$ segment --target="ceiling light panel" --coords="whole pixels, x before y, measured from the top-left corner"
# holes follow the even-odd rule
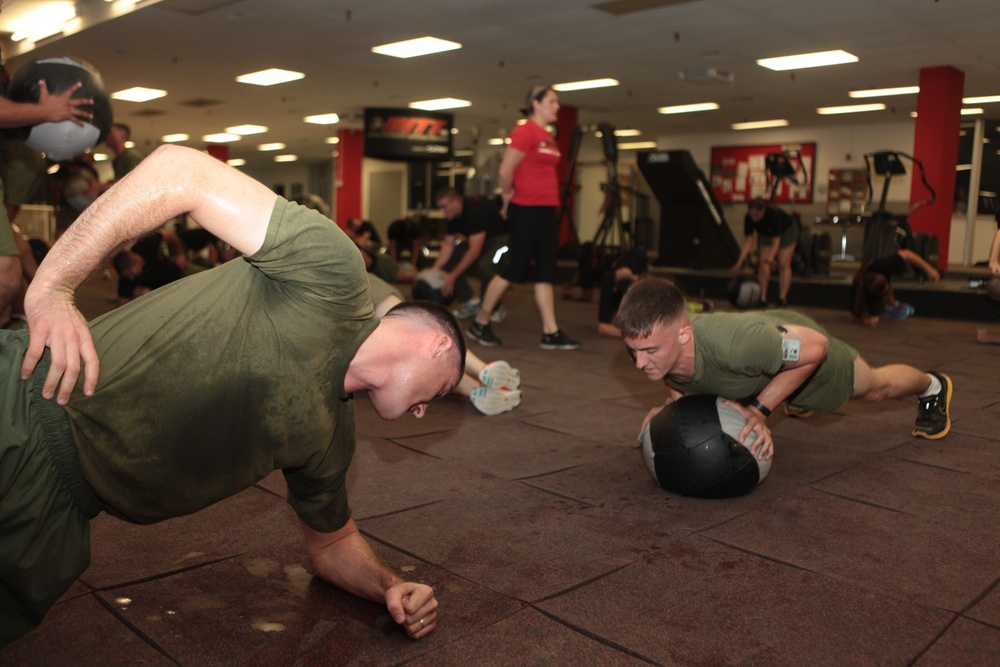
[[[735,123],[731,125],[731,129],[736,130],[748,130],[781,127],[789,126],[789,121],[785,119],[769,119],[771,120],[754,121]]]
[[[304,122],[312,124],[327,125],[339,123],[339,115],[335,113],[328,113],[326,114],[322,114],[307,116],[303,118]]]
[[[226,132],[243,136],[266,133],[270,129],[266,126],[250,124],[245,124],[225,128]]]
[[[679,105],[663,107],[657,109],[658,113],[669,115],[714,110],[719,109],[719,104],[712,102],[707,103],[700,103],[683,105]]]
[[[603,78],[599,79],[571,82],[554,84],[552,88],[557,91],[561,92],[590,89],[619,86],[619,81],[612,78]]]
[[[237,82],[261,86],[269,86],[302,79],[305,77],[304,73],[274,68],[269,69],[242,75],[236,77]]]
[[[167,95],[165,90],[147,88],[143,87],[134,87],[111,93],[111,98],[113,99],[140,103],[161,98]]]
[[[470,101],[453,98],[439,98],[441,99],[426,100],[413,102],[408,105],[410,108],[428,111],[443,110],[468,107],[472,105]]]
[[[419,38],[376,46],[371,49],[374,53],[400,58],[410,58],[458,49],[462,48],[462,44],[429,36]]]
[[[872,104],[865,104],[841,106],[817,108],[816,112],[820,115],[831,115],[856,113],[885,110],[887,105],[880,103],[874,103]]]
[[[779,57],[760,59],[756,61],[758,65],[776,71],[785,71],[858,62],[859,58],[842,50],[829,51],[794,55]]]
[[[918,94],[920,89],[918,85],[902,87],[875,89],[848,91],[849,97],[857,99],[877,97],[911,94]]]

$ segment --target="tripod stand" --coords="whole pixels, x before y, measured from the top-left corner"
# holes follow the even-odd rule
[[[601,132],[608,175],[608,180],[600,186],[605,195],[602,211],[602,220],[594,237],[593,243],[595,247],[606,248],[613,245],[616,238],[621,251],[628,251],[632,246],[632,231],[630,223],[624,222],[621,211],[623,188],[620,184],[617,167],[617,148],[614,127],[606,123],[601,123],[599,128]]]

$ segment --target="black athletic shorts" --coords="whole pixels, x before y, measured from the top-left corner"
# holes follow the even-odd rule
[[[514,283],[524,283],[530,263],[534,259],[535,269],[535,281],[542,283],[554,283],[556,278],[556,264],[558,244],[558,219],[556,207],[526,206],[511,204],[508,207],[508,228],[510,239],[508,256],[509,264],[500,274],[502,278]]]

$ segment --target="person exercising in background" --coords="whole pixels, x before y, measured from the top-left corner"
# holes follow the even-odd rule
[[[752,251],[755,236],[758,240],[758,278],[761,289],[761,308],[766,305],[766,299],[772,268],[772,262],[777,261],[779,274],[779,293],[777,304],[781,308],[787,305],[787,297],[792,281],[792,261],[798,237],[798,229],[794,219],[783,211],[766,203],[763,199],[758,197],[750,201],[744,223],[745,239],[738,258],[731,269],[732,274],[738,274]]]
[[[872,368],[851,345],[831,336],[816,322],[795,311],[779,310],[689,316],[686,300],[680,289],[670,281],[651,277],[637,281],[626,293],[615,321],[636,364],[651,380],[664,381],[667,392],[665,406],[685,394],[710,394],[724,398],[748,420],[738,439],[743,443],[752,431],[758,435],[750,450],[759,458],[770,458],[774,442],[765,421],[784,400],[801,410],[796,415],[804,418],[813,411],[832,412],[851,399],[874,401],[918,395],[918,415],[911,435],[927,439],[941,439],[950,431],[949,409],[953,386],[949,376],[935,372],[923,372],[902,363]],[[662,405],[649,412],[644,425],[662,409]]]
[[[83,86],[80,81],[58,94],[50,94],[45,79],[39,80],[39,97],[37,102],[15,102],[6,98],[7,71],[0,64],[0,130],[36,125],[45,122],[60,122],[69,120],[81,126],[94,115],[90,110],[94,102],[91,96],[72,97]],[[22,274],[21,257],[5,207],[0,212],[0,328],[10,320],[10,309],[22,288]],[[0,181],[0,199],[3,199],[3,183]],[[0,12],[4,1],[0,0]]]
[[[856,323],[873,328],[877,326],[882,315],[892,319],[904,319],[914,314],[914,307],[895,298],[891,283],[892,277],[903,274],[910,265],[919,270],[932,282],[939,282],[941,278],[940,273],[924,259],[912,251],[901,248],[896,254],[877,260],[866,262],[859,270],[852,282],[852,320]]]

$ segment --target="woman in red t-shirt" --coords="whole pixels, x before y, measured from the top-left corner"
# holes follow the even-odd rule
[[[578,349],[581,343],[570,338],[559,330],[554,311],[554,288],[558,242],[558,209],[560,202],[557,168],[561,153],[554,138],[545,128],[556,121],[559,105],[557,93],[549,87],[536,86],[529,92],[526,109],[522,109],[528,120],[512,130],[499,173],[503,203],[501,214],[507,219],[510,238],[509,249],[509,265],[490,281],[480,311],[468,329],[468,335],[482,345],[493,346],[502,344],[491,329],[490,316],[511,284],[525,282],[530,263],[534,261],[536,274],[535,297],[542,323],[542,337],[540,345],[543,349]]]

